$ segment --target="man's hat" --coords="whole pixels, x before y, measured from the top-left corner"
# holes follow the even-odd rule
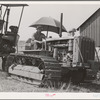
[[[43,27],[41,26],[37,26],[36,29],[39,29],[43,30]]]
[[[12,30],[10,31],[17,32],[18,32],[18,27],[16,26],[11,26],[8,28]]]

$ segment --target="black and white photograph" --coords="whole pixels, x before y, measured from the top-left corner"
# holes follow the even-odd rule
[[[70,2],[66,1],[29,1],[25,1],[21,2],[17,1],[5,1],[7,2],[0,1],[0,92],[3,93],[32,93],[32,94],[37,93],[45,93],[43,97],[47,97],[51,98],[55,97],[59,93],[64,94],[63,98],[68,93],[76,93],[77,96],[82,97],[77,93],[81,93],[85,96],[83,98],[88,97],[83,94],[94,93],[98,93],[91,96],[95,98],[100,98],[100,40],[100,1],[92,1],[88,2],[84,1],[79,1],[75,2],[75,1]],[[73,98],[70,94],[69,98]],[[17,94],[16,97],[19,95]],[[37,96],[39,99],[38,95]]]

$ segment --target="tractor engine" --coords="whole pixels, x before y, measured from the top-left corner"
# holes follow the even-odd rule
[[[66,66],[70,66],[68,67],[72,66],[73,54],[73,39],[68,39],[70,40],[64,40],[64,42],[62,41],[60,41],[60,43],[55,44],[52,46],[53,48],[52,47],[53,51],[52,49],[53,53],[53,58],[54,58],[60,62],[62,64]]]
[[[67,44],[61,44],[63,43],[59,44],[53,45],[53,58],[57,59],[59,61],[65,66],[69,67],[73,67],[82,66],[88,64],[89,59],[90,60],[94,60],[95,54],[95,44],[93,40],[87,37],[83,37],[79,36],[80,37],[75,37],[74,39],[70,39],[65,43]]]

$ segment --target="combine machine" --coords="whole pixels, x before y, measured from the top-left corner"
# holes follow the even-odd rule
[[[11,53],[15,53],[16,52],[17,44],[19,37],[18,33],[22,17],[23,11],[25,6],[29,6],[26,4],[1,4],[0,7],[0,56],[2,59],[2,69],[3,71],[7,70],[5,68],[5,64],[7,56]],[[17,26],[13,25],[9,26],[9,19],[11,8],[12,8],[14,7],[22,7],[22,10],[18,25]],[[10,30],[9,32],[8,30],[8,25]],[[14,17],[16,17],[15,15]]]

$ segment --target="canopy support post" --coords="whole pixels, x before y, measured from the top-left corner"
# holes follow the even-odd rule
[[[22,8],[22,10],[19,22],[18,26],[18,30],[19,29],[22,17],[24,9],[24,5]]]
[[[24,5],[22,8],[22,10],[19,22],[18,27],[18,32],[19,30],[19,29],[22,17],[24,9]],[[18,54],[18,42],[17,44],[17,48],[16,46],[17,52]]]
[[[49,26],[47,26],[47,31],[46,38],[48,38],[48,34]]]
[[[7,9],[7,15],[6,22],[5,31],[5,35],[7,33],[8,25],[9,16],[10,12],[10,9]]]

